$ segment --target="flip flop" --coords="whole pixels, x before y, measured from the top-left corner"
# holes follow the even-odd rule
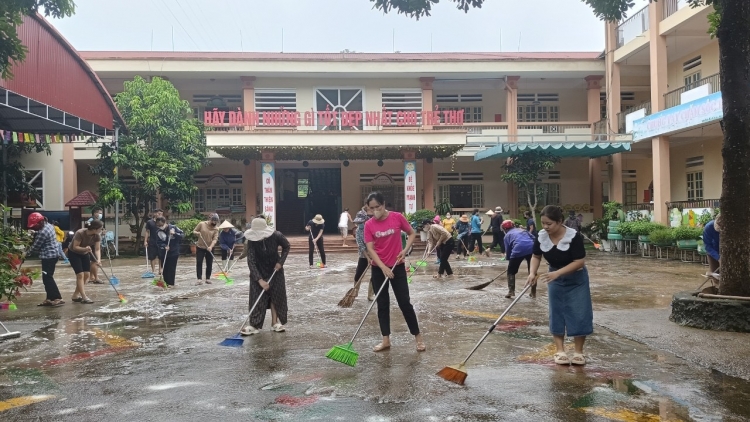
[[[392,347],[390,345],[386,346],[385,346],[381,343],[380,343],[373,348],[373,352],[379,352],[388,350]]]
[[[586,364],[586,360],[584,355],[580,353],[574,353],[572,358],[570,359],[570,363],[574,365],[584,365]]]
[[[559,365],[568,365],[570,364],[570,360],[568,356],[565,352],[558,352],[554,354],[554,362]]]
[[[426,346],[424,342],[417,342],[416,349],[419,352],[423,352],[426,350]]]

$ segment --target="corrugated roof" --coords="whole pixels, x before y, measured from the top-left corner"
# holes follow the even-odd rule
[[[527,61],[550,60],[601,60],[601,52],[532,52],[520,53],[486,52],[423,53],[282,53],[260,52],[185,52],[143,51],[81,51],[80,56],[87,60],[215,60],[278,61],[328,61],[351,62],[369,62],[445,61]]]

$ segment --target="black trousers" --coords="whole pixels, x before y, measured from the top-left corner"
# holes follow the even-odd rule
[[[367,267],[369,264],[369,260],[366,258],[359,258],[358,260],[357,267],[355,272],[354,279],[355,283],[357,282],[365,271]]]
[[[490,247],[488,248],[491,250],[498,246],[500,247],[501,253],[505,253],[504,241],[505,233],[501,230],[493,230],[493,241]]]
[[[167,285],[174,286],[175,284],[176,271],[177,263],[179,256],[178,254],[171,256],[165,256],[164,250],[160,250],[159,257],[160,264],[163,268],[162,275],[163,279]],[[198,248],[196,249],[199,251],[202,249]]]
[[[468,256],[467,255],[468,250],[467,249],[468,247],[466,243],[468,241],[470,241],[467,236],[462,237],[464,238],[458,239],[457,251],[457,255],[459,255],[463,254],[464,257]]]
[[[509,262],[508,269],[508,274],[513,275],[517,274],[521,264],[525,260],[527,263],[527,271],[530,272],[530,262],[532,255],[531,254],[521,257],[516,257],[512,258],[507,262]]]
[[[54,279],[54,275],[58,258],[41,259],[42,269],[42,278],[46,294],[46,298],[49,302],[63,298]]]
[[[437,254],[440,261],[438,273],[441,275],[445,273],[452,276],[453,272],[449,262],[449,258],[454,248],[454,239],[450,239],[444,244],[440,245],[437,249]]]
[[[470,253],[474,251],[476,242],[478,242],[479,253],[483,253],[484,251],[483,245],[482,242],[482,234],[484,233],[471,233],[471,238],[469,244],[467,245]]]
[[[229,260],[233,260],[233,251],[231,251],[232,253],[230,254],[230,250],[221,249],[221,259],[223,260],[227,260],[227,256]]]
[[[416,335],[420,333],[416,314],[410,300],[406,269],[404,264],[399,264],[394,269],[394,278],[389,282],[408,327],[411,334]],[[382,336],[388,336],[391,334],[390,325],[390,298],[387,285],[380,294],[377,298],[378,312],[378,319]],[[371,278],[374,292],[377,293],[383,285],[386,278],[382,270],[376,266],[372,266]]]
[[[320,254],[320,258],[323,265],[327,264],[326,263],[326,259],[323,242],[323,237],[321,236],[314,245],[317,245],[318,253]],[[309,265],[312,266],[313,264],[314,250],[314,246],[312,237],[308,237],[309,251]]]
[[[205,275],[205,279],[208,280],[210,279],[212,269],[213,261],[213,256],[209,250],[198,247],[196,249],[196,273],[198,279],[202,279],[203,267],[203,261],[205,258],[206,264]]]

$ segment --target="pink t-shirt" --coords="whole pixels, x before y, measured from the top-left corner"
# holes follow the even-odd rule
[[[394,266],[398,255],[402,251],[401,235],[401,231],[408,232],[412,229],[405,217],[401,213],[390,211],[387,218],[383,220],[372,218],[365,223],[364,234],[365,243],[374,242],[373,246],[376,253],[383,263],[390,268]]]

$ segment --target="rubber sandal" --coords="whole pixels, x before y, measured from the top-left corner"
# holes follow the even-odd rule
[[[433,275],[433,278],[436,279],[438,279],[442,276],[435,274],[437,275]]]
[[[572,359],[570,359],[570,363],[574,365],[584,365],[586,364],[586,360],[584,355],[580,353],[574,353]]]
[[[389,345],[385,346],[381,343],[380,343],[373,348],[373,352],[379,352],[388,350],[392,347]]]
[[[83,299],[80,297],[71,299],[72,301],[73,302],[81,302]]]
[[[554,354],[554,362],[559,365],[568,365],[570,364],[570,360],[566,353],[564,352],[558,352]]]
[[[94,302],[93,300],[86,298],[88,299],[82,299],[80,303],[85,304],[93,304]]]
[[[102,281],[97,279],[98,280],[94,280],[90,281],[90,283],[97,284],[106,284]]]
[[[278,323],[274,325],[273,324],[272,328],[274,332],[285,332],[285,328],[282,324]]]
[[[46,301],[45,301],[41,303],[36,306],[43,306],[47,307],[52,306],[52,302]]]
[[[259,332],[259,330],[254,327],[248,325],[248,326],[243,327],[239,333],[243,336],[248,336],[256,334],[260,333]]]
[[[426,344],[425,346],[424,342],[417,342],[416,349],[419,352],[424,352],[426,349]]]
[[[208,279],[206,279],[205,282],[207,284],[212,284],[212,281]]]

